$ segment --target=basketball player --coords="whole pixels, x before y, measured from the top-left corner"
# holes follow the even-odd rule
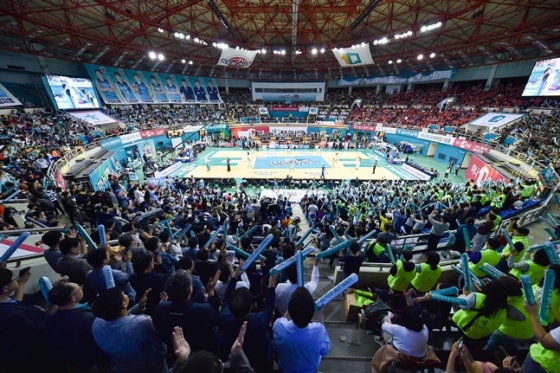
[[[360,166],[360,159],[361,158],[357,157],[355,162],[356,168],[356,170],[358,170]]]
[[[295,159],[292,159],[290,163],[290,167],[289,172],[295,171]]]
[[[209,160],[210,159],[206,158],[205,163],[206,163],[207,171],[208,172],[210,171],[210,167]]]
[[[338,153],[335,153],[335,155],[332,160],[332,165],[333,169],[335,168],[336,164],[338,161]]]
[[[247,162],[249,167],[252,168],[253,168],[253,167],[250,156],[250,152],[247,152]]]

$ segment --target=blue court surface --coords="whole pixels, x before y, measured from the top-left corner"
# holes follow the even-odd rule
[[[268,169],[272,168],[281,169],[289,169],[292,163],[295,161],[295,168],[301,169],[312,168],[316,169],[321,168],[324,164],[326,168],[330,168],[328,162],[321,156],[309,156],[305,155],[297,156],[272,156],[268,155],[266,156],[262,156],[256,157],[254,164],[254,169]]]

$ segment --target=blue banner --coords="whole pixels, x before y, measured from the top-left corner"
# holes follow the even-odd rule
[[[109,149],[119,147],[122,145],[122,142],[119,136],[111,138],[102,140],[101,142],[100,140],[100,145],[102,149]]]
[[[110,188],[109,176],[117,173],[111,159],[108,159],[105,161],[91,173],[89,177],[92,187],[96,190],[105,190],[106,188]]]

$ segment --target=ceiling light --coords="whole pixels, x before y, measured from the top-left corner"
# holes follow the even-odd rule
[[[422,32],[430,31],[441,27],[442,26],[442,22],[438,22],[433,24],[422,26],[420,30]]]
[[[187,36],[184,38],[189,39],[192,37],[190,35],[185,35]]]
[[[285,50],[281,50],[281,54],[284,55],[286,54],[286,51]]]
[[[187,63],[190,65],[194,64],[193,63],[193,61],[191,60]]]
[[[175,32],[174,35],[177,39],[179,36],[179,32]]]
[[[398,60],[395,62],[400,63],[403,61],[401,59],[396,59]]]
[[[366,44],[367,43],[363,42],[361,44],[362,47],[366,46]]]
[[[151,51],[148,55],[150,59],[156,59],[157,56],[155,52]]]
[[[391,64],[394,62],[391,60],[389,60],[388,63]]]
[[[187,60],[183,59],[180,61],[184,64],[187,62],[185,61]]]
[[[317,48],[313,48],[311,51],[312,54],[315,55],[319,52],[318,51]]]
[[[324,53],[325,52],[325,48],[321,48],[320,51],[320,53]]]
[[[417,56],[417,58],[418,60],[422,60],[424,56],[421,54]]]
[[[433,58],[437,55],[435,53],[431,53],[430,56],[430,58]]]
[[[390,41],[385,37],[382,38],[377,40],[374,40],[373,44],[376,45],[383,45],[388,43]]]
[[[160,27],[158,28],[158,32],[163,33],[164,31],[164,29]]]
[[[266,50],[264,47],[261,51],[262,54],[266,54]]]
[[[165,59],[164,55],[160,53],[161,54],[158,54],[157,58],[159,59],[157,60],[163,61]]]

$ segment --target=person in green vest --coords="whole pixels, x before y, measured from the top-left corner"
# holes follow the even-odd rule
[[[431,251],[427,255],[426,263],[416,265],[416,274],[414,278],[411,283],[414,289],[418,293],[423,293],[427,292],[431,290],[435,287],[438,280],[441,274],[441,268],[439,265],[440,260],[440,256],[438,253]]]
[[[528,181],[526,185],[522,185],[521,197],[523,197],[526,199],[530,198],[532,195],[535,189],[535,185],[532,181]]]
[[[416,274],[416,268],[415,264],[411,261],[413,256],[412,251],[408,250],[402,252],[402,260],[397,260],[395,264],[391,267],[390,271],[390,275],[387,280],[388,282],[389,288],[395,292],[403,292],[408,289],[410,285]]]
[[[556,274],[550,304],[549,324],[550,324],[556,321],[560,321],[560,265],[550,264],[547,269],[553,270]],[[542,296],[542,292],[544,284],[544,277],[538,284],[533,286],[533,291],[538,304]]]
[[[476,276],[480,278],[486,277],[486,274],[478,269],[486,263],[487,263],[494,267],[500,262],[501,256],[496,251],[501,245],[499,240],[495,238],[489,238],[486,244],[485,249],[479,252],[468,251],[467,253],[469,257],[470,262],[469,267]]]
[[[491,211],[495,214],[494,225],[490,232],[494,233],[497,230],[500,225],[502,221],[502,217],[499,215],[500,209],[496,208],[492,208]]]
[[[517,264],[523,257],[528,246],[528,237],[530,230],[525,227],[517,226],[513,220],[508,227],[508,232],[511,236],[511,239],[513,243],[521,242],[523,245],[523,251],[517,251],[514,256],[514,260]],[[507,260],[507,258],[513,254],[510,249],[509,243],[503,249],[501,253],[502,257]]]
[[[555,373],[560,372],[560,327],[556,327],[547,333],[540,321],[535,307],[525,302],[524,308],[530,318],[538,343],[531,345],[530,350],[522,366],[522,371],[529,373]]]
[[[508,259],[508,266],[510,269],[510,274],[521,280],[521,275],[528,275],[532,285],[538,284],[544,277],[544,273],[548,265],[550,265],[550,260],[545,250],[539,249],[532,253],[531,258],[525,261],[522,260],[516,263],[514,261],[514,257],[510,256]],[[515,250],[523,250],[523,246],[521,242],[514,243]]]
[[[496,350],[502,346],[509,354],[514,355],[516,350],[516,344],[534,341],[534,332],[530,318],[524,308],[525,297],[522,288],[521,282],[513,277],[509,276],[504,276],[499,279],[506,289],[508,297],[507,301],[509,306],[506,319],[499,328],[491,336],[485,348],[487,350]]]
[[[378,240],[372,241],[368,245],[366,249],[366,262],[377,263],[391,263],[385,251],[385,247]]]
[[[479,292],[467,292],[463,290],[464,295],[459,296],[467,300],[468,305],[463,307],[453,315],[452,319],[463,334],[465,345],[470,348],[481,348],[485,347],[490,337],[506,319],[508,306],[507,299],[507,292],[504,286],[500,281],[495,279],[486,284]]]

